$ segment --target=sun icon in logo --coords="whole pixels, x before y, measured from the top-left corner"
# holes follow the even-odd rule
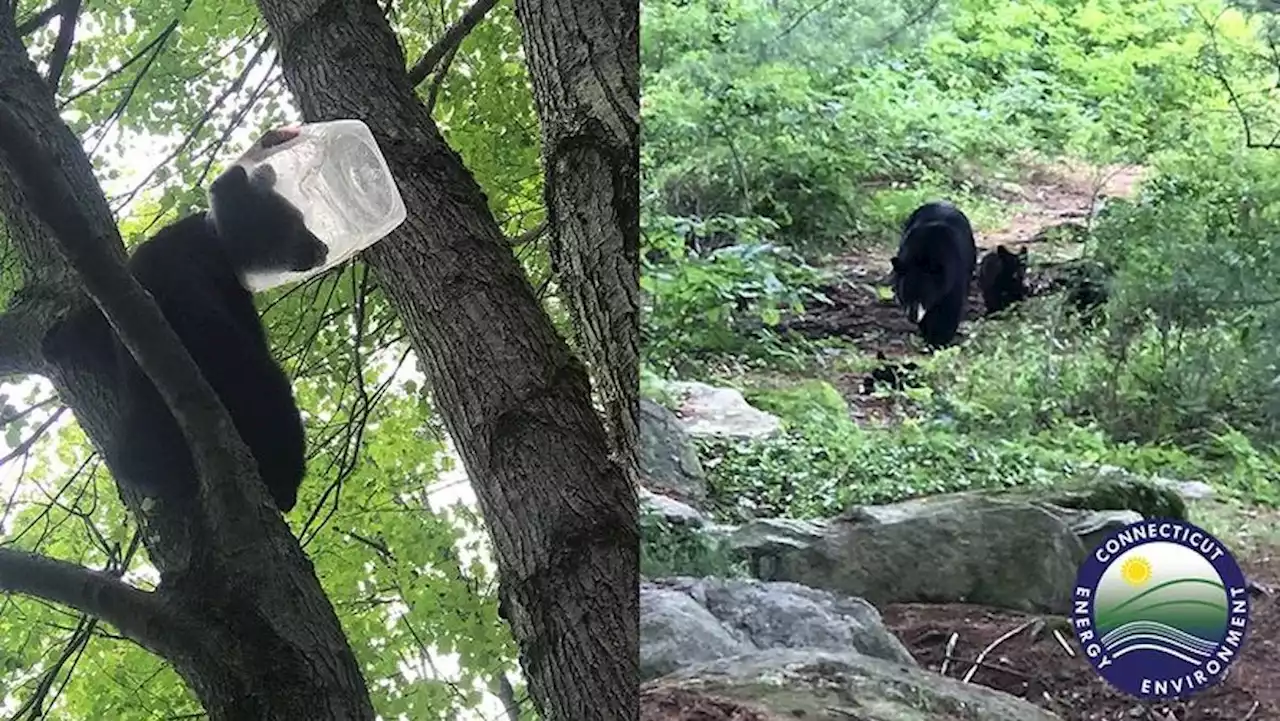
[[[1122,579],[1132,586],[1140,586],[1147,582],[1152,577],[1152,568],[1150,563],[1144,556],[1136,555],[1122,562],[1120,571]]]

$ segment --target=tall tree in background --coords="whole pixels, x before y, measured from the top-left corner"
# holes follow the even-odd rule
[[[552,326],[479,187],[431,119],[443,77],[461,42],[495,3],[483,1],[469,9],[411,69],[381,7],[372,2],[265,2],[259,3],[287,82],[307,121],[356,116],[369,124],[399,182],[410,216],[402,228],[364,254],[373,277],[344,273],[384,292],[429,379],[434,399],[477,493],[499,569],[501,610],[512,626],[534,702],[549,719],[624,719],[636,716],[638,535],[629,457],[611,452],[604,427],[592,408],[587,373]],[[355,655],[299,541],[268,505],[247,455],[193,365],[122,267],[120,234],[79,141],[58,115],[53,93],[72,54],[80,3],[58,4],[56,12],[16,14],[11,4],[0,3],[0,208],[20,283],[0,321],[0,378],[35,372],[49,377],[97,446],[105,448],[117,413],[115,390],[74,363],[48,364],[41,339],[88,291],[167,397],[192,441],[204,490],[197,519],[123,495],[145,531],[104,544],[105,553],[58,561],[20,544],[0,550],[0,588],[66,605],[81,619],[73,654],[106,625],[170,662],[213,719],[358,719],[374,717],[364,672],[376,661]],[[612,245],[591,247],[592,259],[572,258],[572,243],[558,243],[559,267],[579,268],[565,276],[592,281],[613,246],[623,251],[637,245],[625,169],[612,160],[606,171],[614,183],[596,200],[568,182],[548,184],[552,234],[562,239],[591,228]],[[599,347],[635,348],[626,338],[625,311],[597,319],[586,304],[574,300],[576,322],[601,383],[615,440],[634,412],[635,389],[622,387],[637,371],[613,367]],[[60,12],[62,21],[43,75],[28,59],[22,36]],[[141,542],[163,579],[153,591],[123,579]],[[604,158],[635,157],[634,111],[630,129],[598,136]],[[388,547],[374,533],[345,533],[389,565],[417,549]],[[608,19],[621,24],[622,52],[634,53],[635,8]],[[620,76],[605,85],[621,92],[635,89],[635,58],[615,65]],[[29,698],[27,718],[38,718],[58,669]],[[593,156],[553,151],[548,156],[590,168]],[[525,30],[545,21],[545,9],[523,9]],[[543,101],[546,139],[567,137],[553,122]],[[353,315],[363,329],[363,294],[353,294]],[[634,305],[624,277],[612,287]],[[634,251],[615,266],[635,268]],[[613,100],[624,112],[635,96]],[[617,117],[593,121],[617,129]],[[568,207],[583,219],[562,221]],[[607,300],[609,285],[590,291]],[[171,37],[176,19],[159,37]]]
[[[638,338],[639,298],[639,53],[638,2],[615,0],[586,4],[563,0],[516,0],[542,131],[546,194],[552,237],[552,251],[578,332],[579,344],[595,372],[618,458],[636,459],[639,370]]]

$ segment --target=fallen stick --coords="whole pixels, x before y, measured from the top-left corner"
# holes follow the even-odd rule
[[[955,646],[958,640],[958,633],[953,632],[947,642],[944,652],[944,658],[940,670],[940,675],[946,676],[949,662],[951,661]]]
[[[980,652],[973,665],[965,675],[961,681],[968,684],[989,653],[1002,643],[1030,627],[1039,619],[1032,619],[1024,623],[1000,636]]]

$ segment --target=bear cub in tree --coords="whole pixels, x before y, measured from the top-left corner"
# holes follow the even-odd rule
[[[976,262],[976,245],[970,222],[958,208],[946,202],[929,202],[917,208],[905,222],[898,252],[892,260],[894,294],[928,344],[936,348],[952,343],[967,308],[968,293]]]
[[[979,265],[978,272],[978,281],[984,300],[986,315],[990,316],[1001,311],[1017,302],[1023,301],[1027,297],[1026,276],[1026,264],[1027,250],[1024,246],[1016,255],[1003,245],[999,245],[994,251],[986,254]]]
[[[270,166],[258,166],[251,177],[244,168],[234,164],[209,186],[210,212],[193,214],[166,227],[138,247],[126,264],[140,284],[149,292],[224,406],[258,465],[259,472],[278,508],[285,513],[294,507],[305,470],[305,437],[301,418],[288,377],[272,357],[265,332],[243,277],[253,272],[304,271],[323,265],[329,248],[306,228],[300,211],[272,189],[276,180]],[[193,498],[195,473],[191,452],[174,418],[156,388],[94,307],[83,318],[71,319],[45,349],[49,352],[95,353],[85,346],[109,337],[110,350],[95,357],[121,388],[121,423],[114,433],[114,455],[121,480],[149,495],[175,499]],[[290,139],[296,132],[272,131],[256,144],[258,151]]]

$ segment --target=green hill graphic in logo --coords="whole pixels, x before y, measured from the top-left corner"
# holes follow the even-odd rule
[[[1229,617],[1227,591],[1214,567],[1200,554],[1184,546],[1166,542],[1153,542],[1128,550],[1109,566],[1098,583],[1094,608],[1096,630],[1107,653],[1116,659],[1137,650],[1151,650],[1198,664],[1211,656],[1226,632]]]

